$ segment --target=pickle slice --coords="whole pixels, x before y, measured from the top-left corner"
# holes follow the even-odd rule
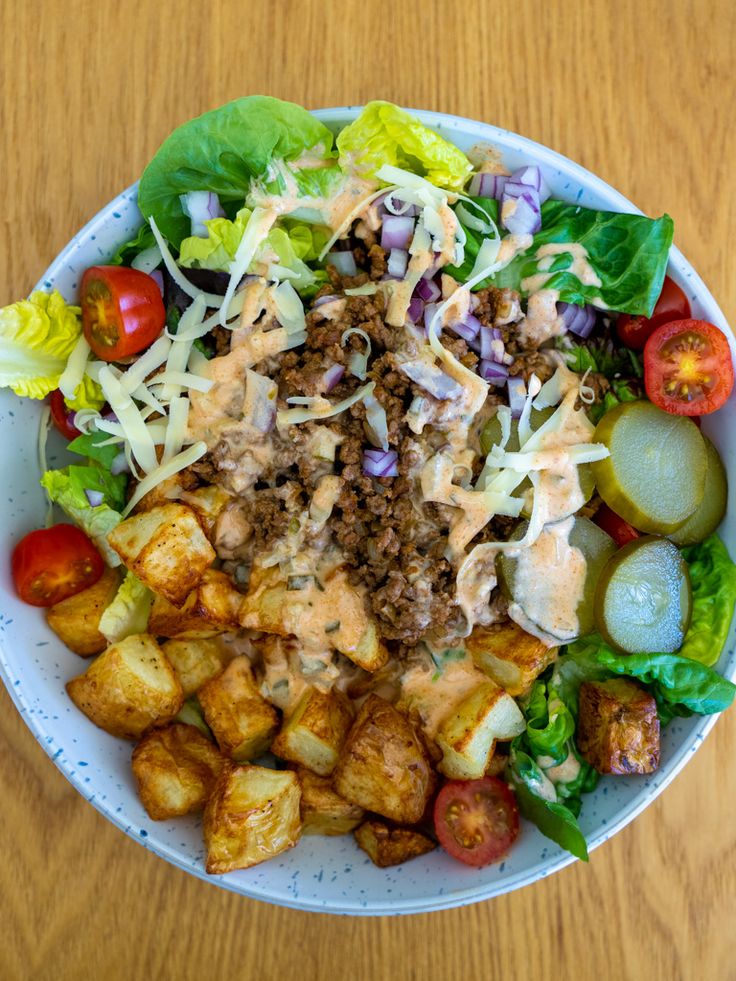
[[[645,400],[620,404],[606,413],[596,428],[593,441],[605,443],[611,456],[591,464],[598,493],[609,507],[638,530],[657,534],[669,534],[679,528],[695,511],[703,499],[707,466],[706,445],[696,425],[688,418],[666,413]]]
[[[559,643],[569,642],[592,631],[595,625],[594,608],[597,583],[602,570],[616,550],[614,541],[589,519],[577,516],[547,525],[539,539],[521,554],[500,553],[497,562],[497,571],[502,589],[523,615],[517,620],[523,628],[527,620],[530,631],[535,628]],[[549,537],[556,534],[563,544],[565,538],[572,548],[581,552],[585,561],[582,586],[579,579],[576,557]],[[511,540],[520,540],[526,532],[529,523],[523,521],[512,533]]]
[[[667,536],[677,546],[689,545],[701,542],[716,530],[726,512],[728,491],[726,471],[716,448],[708,438],[703,435],[707,453],[707,465],[703,500],[693,514],[677,529]]]
[[[610,645],[625,653],[672,653],[681,647],[691,616],[691,589],[687,565],[675,545],[666,539],[653,536],[645,536],[627,544],[612,557],[601,574],[596,591],[595,604],[596,621],[600,633]]]

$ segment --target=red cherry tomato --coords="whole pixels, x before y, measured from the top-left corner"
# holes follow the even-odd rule
[[[624,314],[619,316],[616,327],[619,338],[628,347],[635,350],[643,350],[648,339],[657,327],[675,320],[691,318],[691,310],[687,297],[678,285],[666,275],[661,293],[650,318]]]
[[[121,266],[95,266],[86,270],[81,281],[81,304],[84,335],[92,350],[101,360],[116,361],[144,350],[159,336],[165,324],[165,311],[159,287],[151,276],[139,271]]]
[[[734,386],[734,373],[730,348],[726,336],[714,325],[702,320],[684,319],[659,326],[647,341],[644,351],[644,382],[647,395],[654,404],[670,413],[689,416],[700,416],[716,411],[726,402]]]
[[[594,522],[613,539],[619,548],[640,537],[639,532],[606,505],[602,504],[594,516]]]
[[[60,524],[47,529],[34,531],[25,536],[14,548],[11,561],[11,569],[16,591],[23,601],[33,606],[48,607],[93,585],[99,580],[105,570],[105,564],[100,554],[90,540],[80,529],[68,524]]]
[[[468,865],[480,867],[490,864],[506,853],[519,834],[519,813],[515,798],[509,787],[501,780],[495,777],[484,777],[480,779],[465,781],[448,781],[439,792],[434,809],[434,823],[436,833],[441,845],[451,856]]]
[[[72,421],[73,413],[67,407],[63,395],[58,388],[50,394],[50,406],[52,419],[57,429],[67,440],[72,441],[82,433],[73,425]]]

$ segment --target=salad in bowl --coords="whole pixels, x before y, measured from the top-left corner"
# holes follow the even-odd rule
[[[735,686],[716,671],[736,601],[736,570],[717,532],[727,508],[727,470],[699,420],[725,406],[734,382],[730,345],[719,327],[693,315],[686,293],[667,275],[673,220],[594,209],[551,193],[544,168],[530,160],[510,169],[492,144],[463,149],[389,102],[371,102],[336,133],[300,106],[256,95],[237,100],[179,127],[145,169],[136,194],[141,218],[134,235],[82,272],[76,296],[40,290],[0,311],[0,383],[22,397],[44,400],[39,448],[43,459],[49,425],[68,445],[69,459],[39,475],[50,505],[47,525],[15,540],[11,564],[15,590],[82,661],[65,683],[69,699],[94,725],[132,746],[132,775],[148,818],[166,823],[201,811],[207,873],[234,873],[282,855],[305,835],[350,836],[381,869],[416,859],[439,847],[463,864],[481,869],[511,855],[527,821],[578,859],[589,855],[578,817],[599,781],[652,776],[661,765],[663,731],[675,718],[719,713],[733,701]]]

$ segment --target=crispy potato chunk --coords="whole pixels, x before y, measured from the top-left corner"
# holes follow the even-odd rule
[[[215,528],[218,517],[224,509],[233,499],[231,494],[218,485],[209,485],[182,494],[181,499],[183,503],[192,508],[199,520],[210,542],[214,545]]]
[[[140,798],[149,816],[154,820],[165,820],[203,809],[226,762],[225,756],[194,726],[178,722],[149,732],[133,750],[132,766]]]
[[[353,718],[353,710],[349,699],[337,689],[327,692],[322,692],[315,688],[309,688],[302,696],[271,745],[271,751],[282,759],[300,764],[322,776],[328,776],[334,769],[341,749]]]
[[[370,818],[354,831],[355,839],[362,850],[368,854],[375,865],[382,868],[394,866],[427,853],[436,847],[435,843],[425,835],[413,829],[388,826],[386,822]]]
[[[191,590],[195,588],[216,556],[193,510],[181,504],[169,503],[133,516],[120,523],[108,536],[109,544],[120,556],[125,565],[149,588],[163,596],[176,606],[182,606]]]
[[[141,499],[133,509],[134,513],[141,513],[163,505],[167,505],[178,499],[184,491],[192,490],[197,487],[199,481],[197,475],[192,471],[185,469],[159,483]]]
[[[155,596],[149,621],[149,629],[154,635],[172,638],[197,638],[210,637],[239,628],[238,611],[243,597],[234,587],[228,576],[219,570],[208,569],[180,607],[171,603],[162,596]]]
[[[301,804],[302,834],[337,836],[349,833],[363,820],[364,812],[362,808],[345,800],[336,793],[329,778],[320,776],[304,767],[297,767],[297,773],[301,789]]]
[[[473,779],[482,777],[491,760],[497,739],[504,740],[511,739],[523,732],[525,725],[522,713],[511,696],[494,682],[489,680],[480,685],[467,696],[442,723],[435,740],[444,755],[437,768],[451,779]]]
[[[269,747],[279,725],[279,714],[261,695],[253,678],[249,660],[245,654],[234,658],[220,674],[199,689],[198,696],[205,719],[223,752],[236,761],[248,761],[262,755]]]
[[[182,686],[185,699],[196,693],[202,686],[220,674],[230,659],[228,654],[216,638],[178,638],[166,640],[161,646],[164,653],[171,664]]]
[[[466,641],[466,648],[477,666],[511,695],[516,697],[527,692],[533,682],[546,667],[556,659],[559,648],[549,648],[535,637],[529,634],[512,621],[488,628],[476,627]]]
[[[584,682],[580,687],[578,725],[576,739],[580,754],[599,772],[605,774],[646,774],[654,772],[659,765],[660,749],[660,728],[655,699],[631,680],[620,677],[601,682]]]
[[[334,789],[347,800],[399,823],[415,823],[421,819],[434,785],[434,777],[423,745],[410,722],[389,703],[372,693],[363,704],[343,746],[334,775]]]
[[[114,598],[120,582],[119,571],[107,568],[101,578],[92,586],[50,607],[46,612],[46,618],[50,627],[71,650],[83,657],[89,657],[104,650],[108,642],[99,629],[100,619],[104,611]]]
[[[98,726],[113,735],[123,738],[138,739],[152,726],[165,724],[173,719],[183,704],[183,692],[175,673],[155,639],[147,634],[132,635],[109,647],[89,666],[85,673],[69,681],[66,686],[68,694],[80,710]]]
[[[269,859],[294,846],[300,837],[300,788],[297,776],[293,771],[277,771],[257,766],[228,764],[221,774],[205,808],[203,828],[207,854],[206,871],[211,874],[220,874],[243,868],[247,868]]]

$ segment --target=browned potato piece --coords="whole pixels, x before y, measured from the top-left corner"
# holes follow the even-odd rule
[[[349,699],[337,689],[327,692],[322,692],[315,688],[309,688],[302,696],[271,745],[271,751],[282,759],[297,763],[323,776],[328,776],[334,769],[341,749],[353,718],[353,710]]]
[[[214,531],[217,520],[221,512],[232,499],[232,495],[216,484],[183,493],[181,497],[182,502],[191,507],[197,516],[209,540],[214,544]]]
[[[51,628],[72,651],[84,657],[89,657],[104,650],[108,642],[99,630],[100,619],[104,611],[114,598],[120,582],[119,571],[107,568],[101,578],[92,586],[50,607],[46,612],[46,619]]]
[[[254,681],[248,656],[242,655],[233,659],[222,673],[199,689],[198,696],[205,719],[223,752],[234,760],[245,761],[257,758],[267,750],[279,725],[279,714],[261,695]]]
[[[189,593],[196,587],[205,571],[216,557],[193,510],[181,504],[170,503],[133,516],[120,523],[108,536],[108,542],[119,555],[124,563],[149,588],[163,596],[176,606],[183,605]]]
[[[479,668],[513,697],[526,693],[535,679],[557,656],[558,648],[549,648],[535,637],[529,634],[512,621],[488,628],[476,627],[466,641],[466,648]]]
[[[155,596],[149,621],[149,631],[158,636],[173,638],[198,638],[209,637],[239,628],[238,611],[242,597],[226,574],[209,568],[181,606],[177,607],[162,596]]]
[[[436,737],[437,744],[444,754],[437,768],[451,779],[475,779],[483,776],[493,754],[496,740],[510,740],[524,731],[525,725],[523,716],[514,699],[494,682],[488,679],[472,691],[441,724]]]
[[[214,745],[194,726],[181,723],[174,723],[148,733],[134,749],[132,757],[132,766],[140,798],[149,816],[154,820],[163,820],[184,815],[203,808],[214,787],[217,778],[226,764],[226,759]]]
[[[344,744],[334,775],[334,789],[345,799],[400,823],[415,823],[421,819],[434,785],[434,777],[424,748],[411,723],[389,703],[372,693],[363,704]]]
[[[178,638],[165,641],[161,646],[164,653],[171,664],[182,686],[185,699],[196,693],[201,687],[221,673],[230,658],[217,638]]]
[[[389,826],[386,822],[370,818],[353,832],[359,847],[368,854],[375,865],[382,868],[394,866],[427,853],[436,847],[435,843],[425,835],[413,829]]]
[[[293,771],[277,771],[257,766],[227,764],[221,774],[205,808],[203,828],[207,854],[206,871],[211,874],[220,874],[242,868],[247,868],[271,858],[296,844],[300,835],[300,788],[297,776]]]
[[[144,496],[133,509],[134,513],[149,511],[155,507],[169,504],[178,499],[183,491],[192,490],[198,486],[198,477],[191,471],[186,469],[162,481]]]
[[[184,699],[181,686],[173,670],[155,639],[146,633],[130,636],[106,649],[88,668],[85,673],[69,681],[66,686],[68,694],[80,710],[98,726],[113,735],[123,738],[139,739],[149,727],[171,721],[181,708]]]
[[[297,773],[301,789],[301,804],[302,834],[336,836],[349,833],[363,820],[364,812],[362,808],[345,800],[336,793],[329,778],[320,776],[305,768],[299,767]]]
[[[614,678],[603,682],[585,682],[580,686],[579,701],[579,714],[576,738],[579,753],[599,772],[605,774],[646,774],[654,772],[659,765],[660,747],[660,728],[655,699],[631,680],[622,678]]]

